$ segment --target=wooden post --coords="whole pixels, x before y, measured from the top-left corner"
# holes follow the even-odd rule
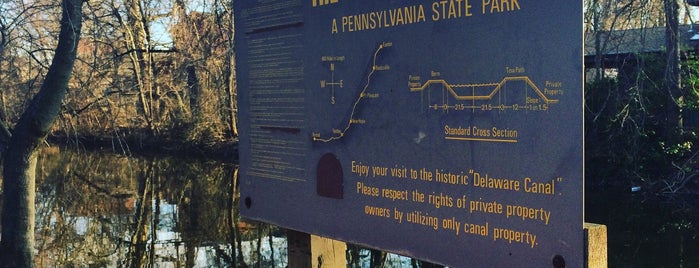
[[[287,240],[288,262],[287,266],[291,268],[300,267],[311,267],[311,249],[310,236],[309,234],[291,230],[287,230]]]
[[[325,268],[345,268],[347,265],[346,259],[347,245],[343,242],[313,235],[311,235],[311,249],[312,267]]]
[[[288,243],[288,267],[303,267],[326,268],[344,268],[347,266],[346,257],[347,246],[344,242],[290,230],[287,231]]]
[[[607,268],[608,263],[607,250],[607,230],[605,225],[595,224],[586,222],[584,225],[584,238],[585,246],[584,259],[585,261],[584,268]]]

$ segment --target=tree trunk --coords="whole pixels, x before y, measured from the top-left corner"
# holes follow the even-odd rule
[[[115,16],[123,28],[123,32],[125,37],[126,46],[129,50],[129,57],[133,66],[134,77],[139,94],[139,107],[142,111],[145,122],[149,130],[154,134],[159,133],[158,105],[156,102],[157,96],[155,90],[155,79],[152,66],[152,55],[149,44],[151,40],[149,32],[147,13],[143,8],[144,4],[139,0],[125,1],[125,9],[126,19],[124,20],[120,15],[122,11],[115,6],[113,7]]]
[[[601,40],[602,30],[600,26],[600,19],[599,0],[593,0],[593,23],[595,42],[595,73],[596,75],[595,80],[601,80],[603,77],[602,60],[603,54],[601,46]]]
[[[234,37],[235,33],[233,25],[234,25],[234,15],[232,6],[233,4],[233,0],[230,3],[231,7],[229,13],[228,41],[227,62],[227,98],[230,111],[229,118],[229,124],[233,138],[238,136],[237,121],[237,85],[235,72],[236,72]]]
[[[665,141],[669,141],[675,132],[680,126],[680,122],[681,116],[678,101],[682,95],[681,84],[680,62],[678,14],[679,7],[676,0],[665,0],[664,4],[666,23],[666,32],[667,62],[665,74],[665,78],[668,94],[666,110],[666,124],[664,136]]]
[[[33,99],[16,125],[10,141],[0,147],[7,150],[4,152],[3,189],[2,232],[0,243],[0,267],[33,267],[34,263],[33,252],[34,248],[35,188],[36,150],[49,132],[61,109],[61,105],[66,92],[75,61],[82,23],[82,6],[83,0],[62,0],[62,15],[58,45],[51,65],[39,92]]]
[[[193,118],[195,122],[204,121],[207,119],[203,118],[201,106],[201,96],[202,94],[198,76],[194,64],[191,64],[186,67],[187,79],[187,87],[189,91],[189,101],[191,113]]]

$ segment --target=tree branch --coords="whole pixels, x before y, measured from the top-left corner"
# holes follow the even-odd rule
[[[130,49],[126,51],[116,55],[117,58],[120,58],[134,52],[143,53],[147,53],[145,52],[152,53],[177,53],[179,52],[177,48],[165,49],[154,49],[150,48],[152,49]]]

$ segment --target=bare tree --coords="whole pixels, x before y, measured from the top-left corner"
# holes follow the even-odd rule
[[[142,134],[172,138],[200,144],[213,144],[236,136],[236,99],[235,58],[233,43],[233,15],[230,0],[215,0],[194,4],[192,0],[103,0],[87,2],[83,39],[79,48],[71,88],[65,97],[64,106],[54,133],[77,138],[83,136],[108,137],[121,141],[129,134],[143,138]],[[17,0],[0,1],[0,75],[0,84],[6,89],[0,92],[0,117],[12,128],[26,107],[31,96],[37,92],[48,69],[52,55],[50,48],[55,46],[58,29],[44,22],[59,20],[60,13],[49,10],[52,3],[48,0],[21,1]]]
[[[237,132],[235,125],[235,82],[233,40],[233,16],[230,2],[216,0],[206,5],[200,5],[196,10],[192,10],[190,1],[182,0],[174,0],[173,5],[173,14],[175,21],[171,31],[178,54],[176,61],[180,67],[186,74],[186,88],[188,93],[193,126],[190,136],[200,136],[205,140],[213,138],[218,139],[224,136],[235,136]],[[199,42],[190,42],[197,39]]]
[[[39,92],[34,97],[11,133],[4,123],[0,132],[0,154],[3,158],[3,191],[2,234],[0,242],[0,264],[4,267],[34,267],[33,253],[34,247],[35,203],[35,172],[37,161],[36,149],[48,134],[61,109],[61,104],[67,90],[68,84],[75,61],[82,24],[82,8],[83,0],[62,0],[62,15],[58,42],[52,62]]]
[[[227,95],[229,106],[231,132],[233,136],[238,136],[237,121],[237,101],[236,103],[237,95],[237,85],[235,73],[236,73],[235,47],[233,42],[235,33],[234,27],[234,13],[232,8],[234,1],[230,0],[230,4],[226,6],[228,15],[227,20],[228,25],[227,30],[227,45],[228,49],[226,58],[228,62],[226,72],[228,73],[227,78]]]

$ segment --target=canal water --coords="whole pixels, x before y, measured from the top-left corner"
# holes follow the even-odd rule
[[[286,267],[286,240],[278,229],[268,225],[241,221],[236,215],[236,194],[233,183],[236,167],[233,163],[183,157],[130,157],[107,153],[76,151],[51,148],[43,151],[38,167],[37,197],[36,260],[37,267],[230,267],[236,261],[254,266],[259,263],[261,267]]]
[[[166,156],[130,157],[108,153],[66,150],[53,147],[42,151],[38,168],[37,194],[36,257],[37,267],[233,267],[235,262],[252,267],[287,267],[285,231],[275,226],[241,220],[237,214],[237,193],[233,183],[236,173],[236,164],[213,160]],[[699,213],[696,197],[689,196],[668,198],[622,189],[587,190],[586,221],[608,225],[610,267],[699,267]],[[351,266],[370,267],[370,250],[353,247],[354,251],[347,254]],[[407,258],[389,254],[385,259],[383,267],[413,267],[416,262]]]

